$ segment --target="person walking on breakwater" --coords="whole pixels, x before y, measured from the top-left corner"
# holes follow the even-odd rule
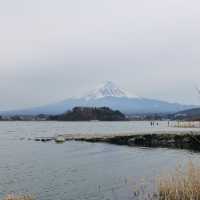
[[[155,122],[151,121],[150,124],[152,126],[156,125],[155,124]]]

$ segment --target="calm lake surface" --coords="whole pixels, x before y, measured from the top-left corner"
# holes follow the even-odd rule
[[[160,122],[159,126],[151,127],[149,122],[0,122],[0,199],[9,193],[24,194],[33,194],[39,200],[122,200],[135,199],[132,195],[139,183],[147,182],[151,189],[155,182],[155,178],[162,173],[168,172],[179,164],[186,164],[190,159],[198,163],[200,159],[200,154],[183,150],[173,150],[157,148],[156,149],[131,147],[97,143],[75,142],[70,141],[63,144],[55,144],[54,142],[44,143],[26,140],[32,138],[39,136],[52,136],[67,133],[93,133],[97,134],[130,133],[147,133],[165,131],[177,131],[178,128],[168,127],[166,122]],[[180,131],[191,130],[191,131],[199,129],[178,129]]]

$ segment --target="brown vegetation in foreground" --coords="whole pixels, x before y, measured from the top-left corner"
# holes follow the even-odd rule
[[[137,191],[134,194],[134,196],[137,200],[137,196],[140,200],[141,193],[140,190],[143,191],[142,195],[146,196],[146,197],[142,199],[154,200],[200,200],[200,166],[195,165],[191,162],[189,162],[185,168],[178,166],[175,171],[167,175],[164,175],[159,178],[157,192],[153,194],[148,193],[145,193],[145,188],[141,188]],[[33,197],[29,195],[19,196],[12,195],[8,195],[2,200],[34,200],[34,198]]]
[[[200,198],[200,166],[196,166],[191,162],[189,162],[185,170],[181,167],[177,167],[177,168],[174,173],[161,177],[159,180],[158,195],[160,200],[199,200]]]
[[[12,195],[8,195],[2,200],[34,200],[34,198],[28,195],[18,196]]]

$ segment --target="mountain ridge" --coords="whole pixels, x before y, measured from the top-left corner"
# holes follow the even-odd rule
[[[164,101],[158,100],[139,97],[139,96],[130,94],[121,89],[113,83],[109,81],[103,85],[81,97],[70,98],[63,101],[33,108],[10,111],[0,112],[1,115],[34,115],[43,114],[52,115],[61,114],[78,106],[91,107],[108,107],[114,110],[118,110],[126,114],[161,113],[173,113],[188,109],[195,108],[195,106],[191,105],[184,105],[177,103],[171,103]]]

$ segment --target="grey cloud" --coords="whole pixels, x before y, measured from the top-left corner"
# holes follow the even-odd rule
[[[0,104],[0,109],[21,108],[49,103],[86,92],[102,82],[112,80],[128,90],[141,96],[185,103],[191,103],[198,104],[200,101],[193,85],[200,85],[199,75],[200,71],[200,59],[199,55],[200,49],[200,2],[196,0],[187,1],[183,0],[149,0],[104,0],[100,1],[94,0],[76,0],[72,1],[66,0],[21,0],[17,1],[9,0],[0,2],[0,23],[1,27],[0,38],[0,91],[1,95]]]

